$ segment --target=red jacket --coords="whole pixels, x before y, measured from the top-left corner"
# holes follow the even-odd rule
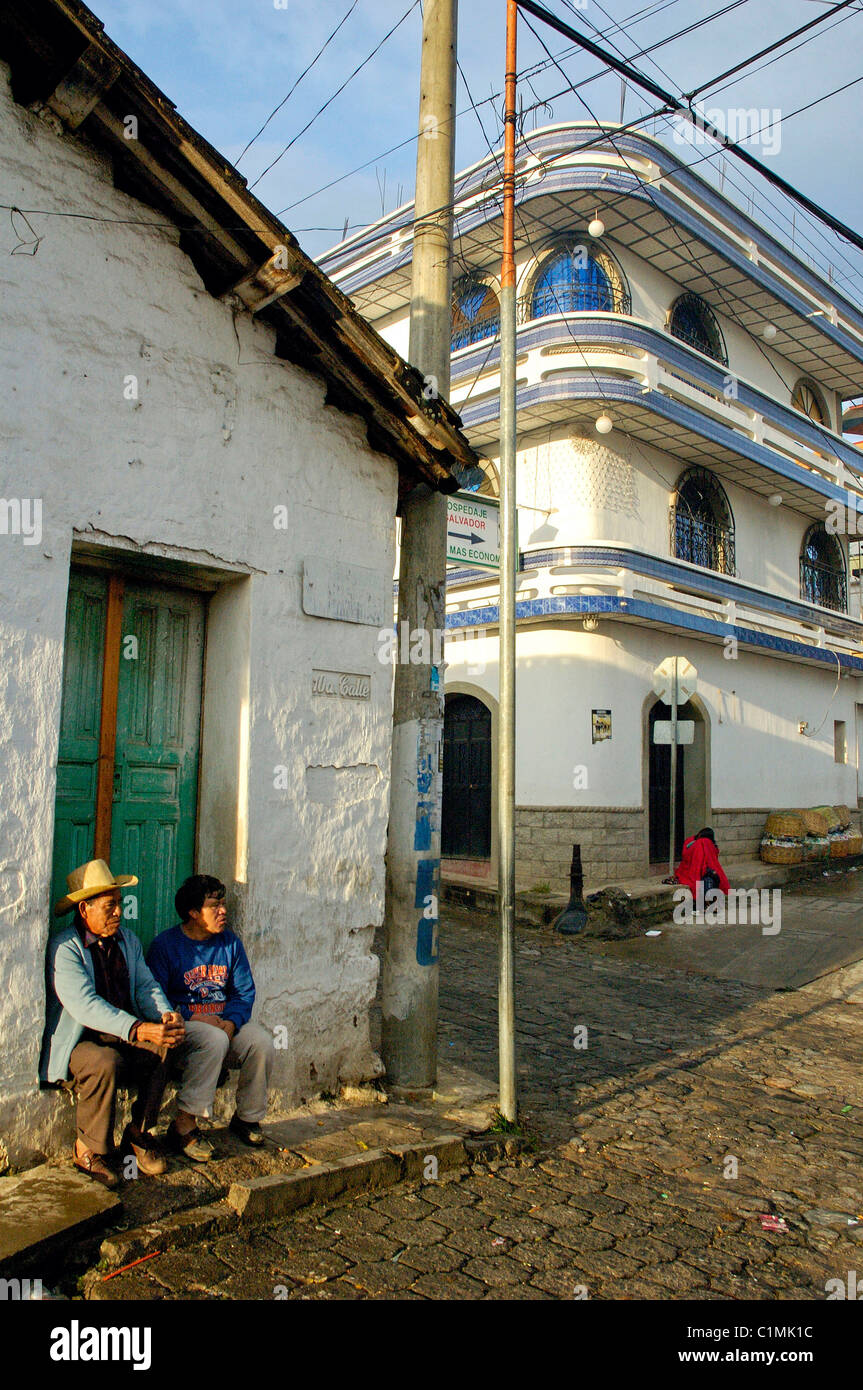
[[[684,842],[681,862],[676,871],[676,877],[681,884],[687,886],[695,896],[697,884],[703,877],[706,870],[712,868],[718,875],[722,893],[728,894],[730,884],[720,863],[717,849],[713,841],[706,837],[692,837]]]

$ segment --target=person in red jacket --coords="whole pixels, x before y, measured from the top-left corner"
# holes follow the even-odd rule
[[[695,835],[684,842],[681,861],[672,878],[663,882],[675,882],[688,887],[694,896],[696,895],[698,882],[706,878],[704,893],[718,887],[724,894],[728,895],[730,884],[721,865],[713,831],[709,827],[701,830]]]

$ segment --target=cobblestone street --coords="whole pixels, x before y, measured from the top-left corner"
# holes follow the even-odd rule
[[[751,985],[614,956],[597,943],[538,932],[519,932],[517,943],[519,1073],[523,1121],[536,1138],[535,1152],[467,1172],[316,1208],[248,1237],[224,1236],[205,1248],[169,1252],[96,1288],[97,1298],[238,1297],[305,1299],[424,1298],[825,1299],[828,1279],[847,1280],[863,1259],[863,1198],[859,1179],[863,1142],[863,968],[852,965],[792,992],[769,992]],[[496,939],[490,923],[450,912],[441,933],[441,1051],[445,1059],[489,1076],[496,1075]],[[834,894],[838,911],[854,912],[854,885]],[[765,1231],[760,1216],[783,1217],[788,1231]],[[786,919],[792,921],[795,894],[787,893]]]

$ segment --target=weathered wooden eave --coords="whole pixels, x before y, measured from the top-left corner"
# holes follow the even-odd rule
[[[458,488],[455,472],[474,467],[478,459],[460,430],[460,418],[446,401],[426,398],[425,379],[389,346],[299,246],[293,234],[247,189],[245,179],[178,114],[173,104],[105,33],[99,19],[77,0],[0,0],[0,56],[11,65],[14,97],[33,109],[48,108],[73,132],[78,132],[111,155],[118,187],[165,214],[181,231],[180,247],[189,255],[208,290],[219,297],[231,293],[276,330],[276,353],[325,378],[328,403],[363,417],[372,446],[391,455],[398,463],[400,499],[420,481],[448,493]],[[137,119],[137,138],[127,138],[129,115]]]

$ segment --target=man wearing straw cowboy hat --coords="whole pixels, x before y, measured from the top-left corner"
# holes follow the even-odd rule
[[[74,1165],[108,1187],[117,1187],[118,1179],[105,1160],[112,1150],[117,1086],[136,1082],[137,1094],[119,1151],[134,1156],[139,1173],[154,1175],[164,1172],[167,1165],[159,1144],[148,1131],[157,1119],[167,1076],[166,1053],[184,1040],[184,1026],[146,965],[137,935],[121,930],[121,889],[138,883],[135,875],[114,876],[105,861],[93,860],[75,869],[67,878],[67,895],[54,906],[56,916],[75,909],[75,919],[49,942],[46,966],[47,1020],[40,1062],[40,1079],[47,1083],[72,1083],[77,1096],[77,1137],[73,1152]]]

